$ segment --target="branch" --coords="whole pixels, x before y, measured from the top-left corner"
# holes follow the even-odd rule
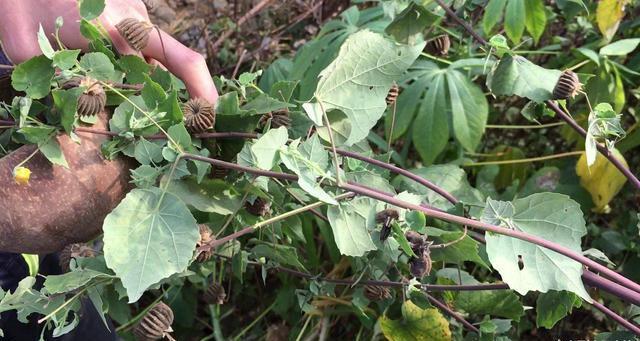
[[[617,159],[612,155],[606,147],[599,143],[595,144],[599,152],[604,156],[617,168],[618,168],[633,185],[638,190],[640,190],[640,180],[627,168]],[[487,46],[488,42],[474,31],[474,29],[466,22],[460,18],[441,0],[434,0],[447,14],[449,16],[459,24],[481,44]],[[547,106],[557,114],[561,119],[567,123],[577,132],[584,137],[586,137],[586,131],[581,127],[568,115],[562,110],[558,106],[554,101],[549,100],[545,102]]]
[[[461,316],[451,309],[445,304],[441,302],[429,294],[425,294],[430,302],[438,307],[442,310],[447,314],[462,324],[468,329],[479,334],[480,334],[480,330],[467,321]]]
[[[625,319],[616,313],[612,311],[602,304],[594,300],[592,303],[593,306],[612,319],[633,333],[640,336],[640,327],[637,325]]]

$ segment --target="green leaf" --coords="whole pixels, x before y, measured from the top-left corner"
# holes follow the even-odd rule
[[[466,261],[471,261],[488,269],[490,268],[479,255],[479,244],[469,236],[466,236],[459,241],[447,247],[431,250],[431,258],[433,262],[442,261],[448,263],[461,264]],[[463,231],[454,232],[441,230],[433,227],[428,227],[426,231],[429,236],[434,238],[438,244],[443,243],[447,243],[455,241],[462,237]]]
[[[177,124],[170,127],[167,131],[168,134],[178,146],[184,150],[189,150],[192,146],[192,142],[191,137],[183,124]],[[171,146],[174,147],[176,146]]]
[[[581,306],[582,300],[572,292],[552,290],[548,292],[542,293],[538,296],[536,303],[536,324],[538,328],[543,327],[550,330],[555,324],[570,313],[575,306],[577,308]]]
[[[162,172],[161,169],[147,165],[142,165],[133,170],[132,168],[131,173],[132,180],[131,182],[140,188],[147,188],[155,185],[158,177]]]
[[[220,179],[204,179],[200,184],[191,178],[178,181],[172,181],[167,188],[167,190],[177,196],[189,206],[193,207],[198,211],[216,213],[222,215],[227,215],[235,213],[242,205],[240,193],[236,190],[234,186]]]
[[[135,144],[134,157],[137,161],[143,165],[147,165],[151,163],[158,163],[163,160],[162,153],[162,146],[165,142],[159,143],[152,142],[142,138]]]
[[[581,279],[582,267],[580,263],[543,247],[511,237],[490,233],[486,237],[486,249],[491,264],[499,271],[502,278],[510,287],[523,295],[532,290],[543,292],[551,290],[565,290],[573,292],[589,302],[591,298],[585,289]],[[543,238],[553,237],[554,242],[581,254],[580,241],[586,233],[585,222],[579,204],[562,194],[550,193],[539,193],[511,202],[497,201],[488,199],[481,221],[503,226]]]
[[[380,327],[384,336],[391,341],[440,341],[451,340],[452,337],[448,322],[436,308],[422,309],[407,299],[402,306],[402,319],[398,320],[393,320],[384,315],[379,318]]]
[[[490,75],[488,79],[488,86],[495,95],[505,95],[509,96],[514,95],[527,98],[537,102],[542,102],[551,99],[553,90],[561,74],[560,70],[552,70],[543,68],[532,63],[523,57],[506,55],[499,63],[497,67]]]
[[[331,206],[327,209],[327,214],[333,233],[335,241],[339,249],[341,254],[351,256],[362,256],[368,251],[375,250],[376,247],[371,238],[369,231],[374,228],[375,222],[375,207],[370,199],[366,198],[357,198],[349,202],[344,202],[337,205]]]
[[[55,106],[60,116],[60,122],[62,126],[67,133],[71,133],[73,130],[73,125],[75,121],[77,109],[77,102],[83,90],[80,88],[73,88],[68,90],[57,89],[52,91],[52,94]]]
[[[104,11],[105,5],[105,0],[79,0],[80,15],[83,19],[88,20],[92,20],[98,17]]]
[[[98,80],[106,81],[110,80],[114,77],[115,71],[114,67],[111,61],[108,56],[103,53],[99,52],[90,52],[92,53],[87,53],[82,56],[79,63],[80,67],[84,69],[87,75]]]
[[[318,137],[316,135],[299,145],[299,140],[294,141],[286,148],[280,148],[280,158],[287,168],[297,174],[299,178],[298,183],[302,189],[311,195],[329,204],[337,204],[336,200],[325,191],[315,179],[329,176],[328,168],[329,164],[328,159],[328,153],[323,147]]]
[[[599,52],[600,55],[615,56],[625,56],[633,51],[637,48],[640,43],[640,38],[635,38],[631,39],[623,39],[607,45],[601,48]]]
[[[276,96],[271,90],[274,84],[287,80],[292,68],[293,64],[291,60],[287,58],[281,57],[270,64],[261,76],[258,83],[260,88],[265,92],[269,92],[272,97],[276,98],[281,100],[288,101],[288,98],[283,100],[280,96]]]
[[[107,266],[115,272],[126,289],[130,303],[136,302],[149,287],[170,276],[185,270],[192,258],[195,247],[199,237],[199,231],[195,220],[184,203],[172,193],[164,193],[158,188],[152,187],[148,189],[133,189],[105,219],[103,227],[104,233],[104,255]]]
[[[399,45],[386,39],[381,35],[367,30],[363,30],[350,36],[341,47],[338,57],[320,73],[320,78],[314,96],[317,102],[322,104],[326,112],[337,110],[343,112],[348,118],[351,124],[351,129],[344,144],[351,145],[365,138],[387,108],[385,98],[394,80],[400,77],[404,72],[416,59],[424,47],[424,43],[414,46]],[[308,111],[312,120],[317,123],[321,122],[315,114]]]
[[[493,28],[501,19],[503,15],[505,5],[507,0],[489,0],[484,13],[482,24],[485,34],[490,34]]]
[[[24,126],[17,131],[29,142],[35,144],[40,144],[45,142],[49,140],[52,134],[56,130],[53,126],[42,125],[40,126]]]
[[[300,263],[298,254],[295,248],[291,246],[269,243],[262,243],[252,248],[251,252],[255,255],[256,258],[265,257],[273,260],[280,264],[293,266],[299,269],[306,270],[302,263]]]
[[[55,72],[55,70],[52,66],[52,62],[46,57],[41,55],[32,58],[16,66],[11,76],[12,86],[19,91],[25,91],[28,97],[35,99],[43,98],[49,94],[52,80]]]
[[[434,24],[440,17],[427,10],[424,6],[411,2],[402,12],[395,17],[385,30],[385,32],[393,37],[397,42],[409,43],[411,39],[416,40],[414,36],[423,32],[426,27]]]
[[[28,275],[32,277],[36,277],[38,273],[39,269],[39,255],[35,254],[24,254],[20,254],[27,264],[28,268]]]
[[[38,38],[38,42],[40,49],[45,56],[50,59],[53,59],[55,52],[49,41],[47,36],[43,29],[41,24],[40,23],[37,36]]]
[[[525,8],[525,1],[534,1],[532,0],[509,0],[506,6],[505,15],[505,20],[504,27],[507,35],[513,43],[519,43],[525,28],[526,15]]]
[[[145,103],[148,108],[153,109],[157,108],[160,103],[166,100],[167,95],[165,91],[161,85],[151,79],[147,74],[143,74],[144,82],[144,86],[141,92],[141,95]]]
[[[57,165],[61,166],[65,168],[70,168],[61,149],[57,139],[52,137],[46,142],[38,146],[40,151],[51,163]]]
[[[53,57],[53,66],[57,67],[64,71],[70,69],[74,66],[81,51],[82,50],[76,49],[78,50],[66,50],[56,51]]]
[[[114,276],[106,273],[89,269],[74,269],[76,270],[60,275],[48,275],[44,283],[47,293],[52,294],[58,294],[67,293],[80,288],[86,285],[95,279],[109,279],[114,278]]]
[[[420,105],[419,110],[413,123],[413,132],[412,130],[413,143],[424,162],[428,164],[433,163],[438,155],[443,151],[447,144],[449,139],[449,125],[447,116],[446,79],[444,74],[440,74],[435,76],[423,100]]]
[[[532,36],[536,44],[538,43],[545,29],[546,23],[547,21],[544,4],[543,0],[524,0],[526,14],[525,25],[527,30]]]
[[[460,72],[454,70],[447,73],[450,107],[452,115],[453,128],[454,134],[457,140],[466,150],[471,152],[475,150],[481,139],[484,132],[486,123],[488,116],[488,104],[481,89],[471,82],[467,77],[463,76]]]
[[[258,139],[251,145],[250,150],[254,158],[256,167],[267,170],[271,170],[278,162],[279,150],[287,143],[288,137],[287,127],[280,127],[277,129],[272,129]]]
[[[140,84],[145,82],[145,76],[151,71],[151,67],[146,61],[139,57],[134,55],[126,55],[121,57],[118,61],[118,68],[122,70],[125,74],[128,82]]]
[[[242,110],[254,110],[258,114],[263,114],[291,107],[296,107],[294,105],[281,101],[266,94],[260,94],[259,96],[246,104],[242,108]]]

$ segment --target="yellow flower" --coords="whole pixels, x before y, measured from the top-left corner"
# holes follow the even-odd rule
[[[22,185],[27,185],[29,182],[31,172],[29,168],[23,167],[15,167],[13,171],[14,180],[19,184]]]

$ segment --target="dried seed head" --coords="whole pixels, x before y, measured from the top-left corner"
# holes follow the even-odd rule
[[[67,245],[59,254],[59,264],[63,271],[64,272],[68,272],[70,269],[70,263],[71,259],[76,258],[82,257],[84,258],[95,257],[95,250],[86,244],[78,243]]]
[[[398,210],[391,208],[389,208],[384,210],[377,213],[376,216],[376,223],[384,223],[389,219],[397,219],[399,218],[399,214]]]
[[[80,86],[81,82],[84,79],[81,77],[72,77],[72,78],[60,84],[60,86],[63,90],[67,90],[78,87]]]
[[[211,172],[210,173],[210,177],[214,179],[222,179],[227,178],[225,177],[229,175],[229,169],[220,167],[212,166]]]
[[[220,284],[214,283],[206,290],[202,297],[204,301],[208,304],[215,304],[217,305],[224,304],[226,297],[226,293],[224,287]]]
[[[570,70],[564,70],[561,75],[553,90],[553,99],[566,99],[575,97],[580,90],[581,90],[582,86],[576,73]]]
[[[272,324],[268,326],[265,341],[288,341],[290,333],[290,328],[285,324],[287,323],[283,321],[282,323],[276,324]]]
[[[150,309],[134,329],[134,335],[137,341],[158,340],[164,338],[169,333],[173,331],[171,327],[174,319],[174,315],[170,307],[162,302],[160,302]]]
[[[79,87],[80,86],[86,87],[86,90],[82,93],[78,99],[77,108],[78,115],[83,116],[93,116],[100,113],[105,108],[106,102],[106,94],[103,88],[98,81],[89,77],[86,77],[80,81]]]
[[[215,121],[215,113],[212,105],[202,98],[192,98],[183,106],[184,120],[186,128],[192,133],[202,133],[214,127]]]
[[[262,198],[258,197],[253,201],[255,202],[251,203],[247,201],[244,206],[247,211],[248,212],[253,215],[258,216],[264,216],[268,214],[270,210],[271,203]]]
[[[116,26],[118,32],[127,42],[130,47],[137,51],[141,51],[147,46],[149,38],[149,32],[154,26],[150,23],[133,18],[126,18],[119,22]]]
[[[380,241],[384,242],[390,236],[391,230],[391,224],[383,224],[383,225],[380,231]]]
[[[412,258],[409,262],[410,267],[410,271],[413,276],[417,278],[421,278],[430,273],[432,268],[432,263],[429,250],[427,248],[423,253],[421,257],[417,258]]]
[[[399,86],[394,82],[388,93],[386,97],[386,102],[388,106],[393,104],[396,102],[400,92]]]
[[[414,231],[409,231],[405,233],[405,235],[406,239],[412,244],[416,245],[420,245],[424,244],[424,237],[420,234]]]
[[[260,120],[260,125],[262,126],[266,125],[269,120],[271,120],[271,128],[278,128],[283,126],[288,128],[291,126],[292,120],[289,115],[289,113],[285,110],[279,110],[272,112],[268,113],[262,116]]]
[[[446,56],[451,46],[450,38],[447,34],[443,34],[432,39],[428,41],[425,48],[428,53],[434,55]]]
[[[379,301],[391,298],[391,293],[389,288],[384,286],[370,285],[366,285],[364,288],[364,293],[365,297],[371,301]]]
[[[200,239],[197,243],[197,248],[207,245],[213,240],[210,229],[204,224],[199,224]],[[197,251],[198,253],[196,257],[196,261],[200,262],[200,263],[208,261],[212,257],[213,251],[212,249],[206,249]]]

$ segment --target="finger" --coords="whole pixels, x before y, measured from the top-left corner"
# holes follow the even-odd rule
[[[155,59],[164,65],[184,82],[192,98],[203,98],[213,104],[218,99],[218,94],[203,56],[185,46],[165,32],[159,29],[154,29],[150,34],[149,42],[146,48],[142,51],[145,56]]]
[[[18,64],[38,55],[42,54],[36,39],[35,38],[37,34],[37,28],[30,27],[33,25],[25,25],[21,26],[15,26],[16,29],[11,32],[3,32],[0,34],[1,42],[0,48],[3,50],[7,58],[14,64]]]

